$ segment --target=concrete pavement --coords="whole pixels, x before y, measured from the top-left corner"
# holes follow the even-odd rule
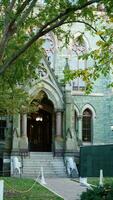
[[[86,187],[82,186],[78,183],[69,179],[70,178],[46,178],[46,182],[47,184],[46,186],[47,188],[52,190],[64,198],[64,200],[78,200],[81,198],[79,198],[81,193],[86,190]]]

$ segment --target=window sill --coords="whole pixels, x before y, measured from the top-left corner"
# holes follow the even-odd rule
[[[73,90],[72,89],[71,94],[72,96],[76,96],[74,95],[79,96],[94,96],[94,97],[96,96],[99,97],[97,96],[102,97],[105,95],[102,93],[91,93],[87,95],[85,92],[86,91],[82,91],[78,90],[79,91],[75,90],[77,91]]]

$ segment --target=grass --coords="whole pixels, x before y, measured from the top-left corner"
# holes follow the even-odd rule
[[[99,178],[92,177],[94,178],[90,177],[92,178],[88,178],[87,182],[90,184],[97,185],[99,185]],[[104,177],[103,179],[103,183],[106,184],[112,184],[113,186],[113,178]]]
[[[98,186],[99,184],[99,176],[98,178],[96,177],[88,177],[87,180],[88,183],[94,185]],[[104,177],[103,180],[103,184],[112,184],[113,186],[113,177],[109,178],[111,177]],[[73,179],[72,180],[79,183],[79,179],[77,178]]]
[[[7,177],[9,178],[5,177],[0,179],[3,180],[4,180],[4,200],[63,200],[63,199],[57,196],[51,192],[47,189],[42,186],[38,183],[34,183],[34,180],[28,179],[19,178]],[[34,185],[30,191],[30,189],[29,189],[34,184]],[[27,192],[22,192],[25,191]]]

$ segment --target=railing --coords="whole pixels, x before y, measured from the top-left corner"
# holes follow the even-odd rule
[[[20,171],[21,169],[21,175],[23,171],[23,158],[27,156],[29,156],[29,151],[26,149],[21,149],[17,151],[13,151],[6,149],[1,149],[0,152],[0,176],[5,176],[3,177],[10,176],[11,174],[11,157],[17,157],[21,158],[19,159],[21,162],[21,166]]]
[[[20,149],[17,151],[11,151],[11,155],[14,156],[23,156],[24,157],[29,156],[30,153],[28,149]]]

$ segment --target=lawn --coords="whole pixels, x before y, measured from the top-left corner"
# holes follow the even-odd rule
[[[33,180],[29,179],[17,178],[7,177],[9,178],[4,177],[6,178],[0,179],[4,180],[5,185],[4,194],[4,200],[63,200],[63,199],[57,196],[51,192],[47,189],[43,187],[38,183]]]
[[[99,178],[91,177],[93,178],[88,178],[87,181],[89,184],[98,185],[99,185]],[[106,184],[112,184],[113,186],[113,178],[104,177],[103,179],[103,183]]]
[[[98,186],[99,184],[99,177],[88,177],[87,180],[88,183],[93,185]],[[103,184],[112,184],[113,186],[113,177],[109,178],[111,177],[104,177],[103,180]],[[76,178],[77,179],[73,179],[71,180],[75,181],[79,183],[80,180]]]

